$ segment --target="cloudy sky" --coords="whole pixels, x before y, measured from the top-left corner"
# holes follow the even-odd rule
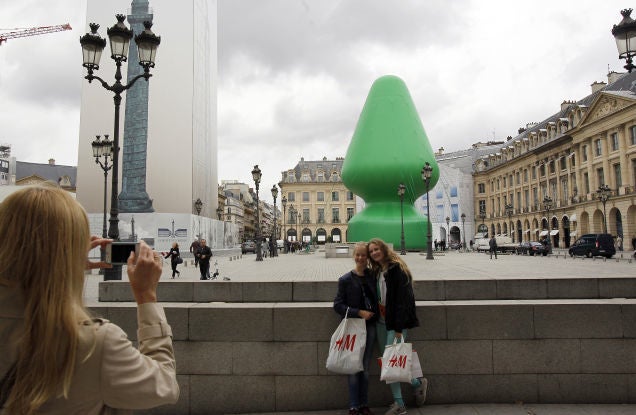
[[[534,0],[530,1],[478,0],[218,0],[218,107],[219,179],[237,179],[252,184],[250,172],[255,163],[263,169],[263,185],[266,190],[281,179],[280,172],[294,166],[301,157],[311,160],[344,156],[372,82],[382,75],[391,74],[402,77],[410,91],[433,149],[452,151],[466,148],[477,141],[503,140],[528,122],[540,121],[556,112],[564,99],[579,99],[590,93],[590,83],[605,80],[608,70],[623,71],[610,29],[621,20],[620,10],[634,5],[614,0]],[[83,76],[79,38],[85,31],[85,0],[0,0],[0,33],[16,28],[70,23],[74,30],[8,41],[0,47],[0,143],[12,144],[12,155],[23,161],[44,162],[53,157],[58,164],[77,164],[80,93]],[[157,65],[169,64],[169,57],[159,54]],[[112,117],[112,107],[103,110]]]

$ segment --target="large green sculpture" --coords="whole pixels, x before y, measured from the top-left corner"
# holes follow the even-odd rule
[[[422,168],[427,161],[433,168],[429,189],[434,187],[439,177],[439,170],[430,144],[405,83],[397,76],[383,76],[373,83],[349,146],[342,169],[342,178],[347,188],[364,199],[366,207],[348,222],[348,241],[366,241],[377,236],[397,248],[401,245],[401,204],[397,189],[402,182],[406,188],[403,205],[404,232],[406,249],[426,249],[428,218],[418,214],[413,205],[415,200],[426,192],[426,187],[421,175]]]

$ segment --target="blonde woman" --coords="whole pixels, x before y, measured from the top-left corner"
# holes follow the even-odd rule
[[[81,206],[64,190],[50,185],[22,189],[8,196],[0,205],[0,287],[0,332],[4,336],[0,346],[0,379],[4,378],[3,390],[6,401],[0,413],[15,415],[50,414],[110,414],[110,408],[129,409],[143,409],[176,402],[179,394],[170,329],[163,310],[156,302],[156,289],[161,272],[162,258],[141,241],[138,256],[131,252],[127,269],[131,287],[138,306],[138,329],[139,350],[135,349],[119,327],[103,319],[92,319],[83,304],[84,268],[104,268],[107,264],[87,262],[87,254],[90,249],[108,244],[109,240],[90,236],[87,217]]]
[[[419,322],[416,313],[415,302],[412,284],[412,275],[406,264],[385,242],[376,238],[370,241],[368,245],[368,252],[372,270],[377,279],[377,286],[380,314],[377,324],[377,334],[378,344],[382,353],[386,345],[392,344],[395,339],[402,339],[406,341],[407,330],[419,326]],[[384,415],[403,415],[407,413],[401,391],[401,383],[391,383],[390,388],[395,401]],[[417,406],[421,406],[425,403],[427,383],[425,378],[412,379],[411,383],[413,387]]]

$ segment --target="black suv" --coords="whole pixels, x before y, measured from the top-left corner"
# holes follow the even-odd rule
[[[575,242],[568,250],[570,256],[585,256],[589,258],[596,256],[603,256],[610,259],[616,252],[612,235],[608,234],[585,234],[575,241]]]

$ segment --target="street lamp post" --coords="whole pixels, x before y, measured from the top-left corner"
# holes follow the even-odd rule
[[[612,33],[615,38],[616,43],[619,54],[619,59],[625,59],[627,64],[623,67],[631,73],[636,66],[632,64],[632,59],[636,54],[636,22],[630,16],[632,9],[630,8],[621,10],[621,14],[623,18],[619,24],[613,26]]]
[[[290,220],[292,221],[293,225],[294,233],[297,241],[296,225],[296,218],[297,210],[295,209],[293,204],[291,204],[290,207]],[[295,242],[297,242],[296,241],[292,241]]]
[[[433,169],[427,161],[421,172],[422,180],[425,182],[427,198],[427,253],[426,260],[432,260],[434,259],[432,251],[432,241],[430,217],[430,201],[429,199],[430,181]]]
[[[401,182],[398,187],[398,195],[400,199],[401,207],[401,236],[400,240],[401,248],[400,254],[402,255],[406,255],[405,244],[404,228],[403,211],[403,203],[405,191],[405,185]]]
[[[256,249],[257,253],[256,257],[256,261],[263,261],[261,250],[262,246],[261,235],[260,216],[259,201],[259,185],[261,180],[262,174],[257,164],[252,171],[252,176],[255,183],[256,193],[256,211],[257,215],[256,220],[257,229],[256,242]]]
[[[550,233],[551,229],[551,222],[550,215],[549,213],[553,206],[553,202],[552,198],[546,195],[543,200],[543,205],[546,212],[547,219],[548,225],[547,224],[548,229],[547,242],[548,252],[551,252],[551,237]]]
[[[197,237],[198,240],[201,240],[202,233],[201,232],[201,224],[200,215],[203,205],[203,203],[200,198],[197,198],[197,199],[194,204],[195,209],[197,213],[198,217],[199,227],[198,225],[199,231]]]
[[[513,213],[513,208],[514,210],[512,203],[508,204],[505,204],[505,211],[509,219],[509,224],[508,222],[509,230],[508,232],[511,237],[512,237],[512,232],[511,217]]]
[[[463,251],[466,252],[466,248],[465,231],[465,221],[466,217],[465,213],[462,213],[460,217],[461,217],[462,225],[462,234],[463,238],[462,239],[462,243]]]
[[[223,211],[222,207],[219,205],[216,210],[218,220],[220,221],[222,219]]]
[[[485,225],[485,223],[486,213],[484,209],[480,209],[479,216],[482,221],[482,225],[486,226]]]
[[[286,211],[287,199],[283,194],[281,201],[283,208],[284,212],[283,213],[283,227],[284,247],[285,253],[288,253],[288,243],[286,225]]]
[[[112,169],[112,164],[109,164],[109,158],[113,157],[112,148],[112,141],[108,140],[108,135],[104,134],[105,139],[100,141],[100,136],[96,135],[96,140],[91,143],[94,157],[95,157],[95,162],[100,166],[104,173],[104,179],[103,224],[102,238],[107,238],[107,228],[106,224],[107,220],[106,218],[107,214],[107,181],[108,171]],[[103,163],[100,158],[103,157]]]
[[[125,85],[121,83],[122,76],[121,71],[122,62],[127,61],[130,40],[133,36],[133,31],[124,24],[125,16],[121,14],[116,14],[117,23],[107,30],[111,49],[111,57],[116,63],[115,82],[111,85],[98,76],[94,75],[94,71],[98,70],[102,52],[106,45],[106,40],[97,33],[99,25],[95,23],[90,23],[91,32],[84,35],[80,39],[83,55],[83,66],[87,68],[88,73],[85,77],[90,84],[96,78],[105,89],[114,93],[114,102],[115,108],[112,153],[112,179],[111,202],[108,235],[112,240],[119,240],[118,217],[118,189],[119,149],[119,119],[120,105],[122,98],[121,94],[133,86],[138,79],[143,78],[147,81],[152,76],[149,69],[155,67],[155,58],[157,49],[160,43],[160,38],[151,31],[152,22],[144,22],[145,31],[135,36],[139,57],[139,64],[143,66],[145,72],[134,77]],[[121,279],[121,266],[114,266],[105,272],[105,280]]]
[[[276,211],[276,201],[278,194],[278,189],[276,185],[273,185],[271,192],[273,198],[274,210],[274,222],[273,226],[272,239],[271,243],[273,243],[273,247],[274,247],[272,256],[277,257],[278,255],[278,251],[277,240],[278,236],[277,232]]]
[[[446,240],[444,246],[444,250],[446,250],[450,248],[450,227],[449,229],[450,223],[450,217],[447,216],[445,219],[447,224],[446,232],[447,230]]]
[[[603,204],[603,225],[604,233],[607,233],[606,207],[606,202],[610,199],[612,191],[608,185],[605,184],[598,187],[600,188],[596,191],[597,195],[597,199]]]

